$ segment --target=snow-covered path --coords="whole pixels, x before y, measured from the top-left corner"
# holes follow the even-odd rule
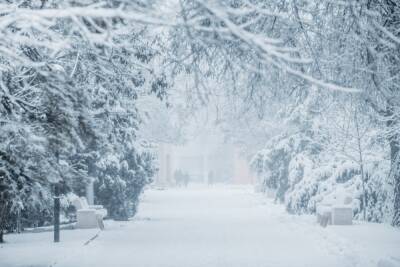
[[[139,212],[135,220],[128,222],[108,222],[106,231],[101,232],[96,239],[86,246],[81,243],[64,242],[55,250],[50,246],[55,246],[48,241],[48,259],[41,259],[32,255],[29,266],[77,267],[88,266],[186,267],[214,266],[223,267],[256,267],[345,266],[376,266],[379,259],[387,259],[391,256],[400,257],[400,232],[388,226],[372,224],[322,228],[315,224],[313,218],[305,216],[292,216],[287,214],[281,205],[276,205],[262,196],[253,193],[251,187],[237,187],[220,186],[212,188],[198,187],[186,189],[150,190],[145,193]],[[12,259],[12,245],[0,248],[0,267],[25,266],[26,260]],[[78,230],[62,232],[65,239],[72,239],[67,236]],[[95,234],[86,230],[79,230],[88,236]],[[2,259],[8,264],[1,265]],[[29,247],[29,240],[24,244]]]

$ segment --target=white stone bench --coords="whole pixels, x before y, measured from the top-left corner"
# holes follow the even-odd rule
[[[324,227],[329,224],[336,225],[351,225],[353,217],[352,199],[349,195],[344,197],[328,201],[324,201],[317,205],[316,209],[317,221],[320,225]]]
[[[77,197],[71,202],[75,207],[77,211],[77,221],[76,228],[97,228],[104,229],[103,218],[107,216],[107,210],[102,207],[104,206],[98,205],[89,205],[85,197]]]
[[[332,219],[331,221],[332,215],[332,210],[330,205],[319,204],[318,206],[317,204],[316,210],[317,222],[322,226],[326,227],[327,225],[332,223]]]

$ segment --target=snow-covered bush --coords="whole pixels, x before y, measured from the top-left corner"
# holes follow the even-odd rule
[[[119,220],[126,220],[135,214],[136,212],[139,196],[145,185],[151,182],[155,171],[153,167],[153,159],[150,153],[136,153],[133,149],[125,152],[122,158],[118,158],[110,156],[99,162],[97,179],[95,183],[95,188],[96,202],[105,206],[109,212],[110,217]]]
[[[345,195],[352,196],[354,214],[355,218],[376,222],[389,221],[392,215],[391,204],[393,200],[393,189],[388,179],[390,170],[390,159],[386,157],[387,153],[387,146],[380,135],[373,127],[379,127],[379,121],[374,124],[366,124],[362,117],[353,117],[355,112],[360,112],[349,103],[343,105],[339,108],[333,105],[331,111],[325,111],[324,116],[312,114],[310,110],[317,105],[315,101],[308,100],[293,109],[286,122],[289,126],[287,132],[278,135],[269,141],[265,149],[259,151],[253,159],[252,165],[262,180],[265,187],[277,190],[277,197],[285,204],[288,211],[295,214],[308,213],[315,213],[317,203],[334,198],[339,198]],[[318,95],[308,95],[309,98],[318,98]],[[343,129],[341,125],[347,126]]]
[[[259,152],[252,161],[252,165],[258,174],[262,177],[264,186],[268,188],[277,190],[277,197],[281,202],[285,201],[285,196],[288,190],[291,191],[303,178],[307,176],[310,171],[310,167],[313,163],[311,157],[316,157],[311,153],[316,153],[319,149],[318,145],[313,142],[305,135],[301,133],[287,136],[279,136],[272,139],[266,149]]]
[[[351,195],[353,199],[353,207],[355,218],[359,219],[363,219],[363,210],[366,209],[366,218],[368,221],[381,222],[390,220],[393,189],[388,181],[390,166],[390,161],[387,159],[382,160],[383,154],[372,157],[365,158],[365,173],[366,179],[365,184],[367,205],[365,206],[363,198],[363,189],[359,164],[343,156],[333,155],[329,152],[325,151],[313,156],[308,155],[302,152],[293,156],[286,165],[281,161],[282,157],[275,157],[275,163],[270,158],[278,153],[268,150],[264,150],[259,152],[253,161],[253,167],[257,167],[259,172],[263,179],[265,188],[279,189],[280,184],[286,185],[286,190],[281,191],[279,197],[283,199],[288,211],[296,214],[307,213],[314,213],[318,203],[331,196],[344,195],[342,194]],[[276,150],[281,150],[281,146],[276,146]]]

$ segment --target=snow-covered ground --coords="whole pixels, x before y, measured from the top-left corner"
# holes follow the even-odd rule
[[[247,267],[287,267],[314,266],[318,267],[341,266],[389,266],[396,263],[400,256],[400,231],[386,225],[359,223],[349,226],[329,226],[325,228],[318,226],[312,216],[293,216],[286,213],[281,205],[274,204],[263,196],[254,193],[251,187],[231,186],[201,187],[197,186],[186,189],[150,190],[145,193],[137,218],[128,222],[107,222],[105,231],[100,232],[97,238],[85,246],[84,243],[97,234],[98,230],[63,230],[61,236],[62,242],[58,244],[52,243],[52,233],[35,233],[5,236],[8,242],[0,247],[0,267],[26,266],[41,267],[123,266],[152,267],[190,267],[194,266]]]

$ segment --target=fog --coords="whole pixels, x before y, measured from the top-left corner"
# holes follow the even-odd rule
[[[100,0],[0,0],[0,267],[48,266],[59,267],[112,266],[175,267],[206,266],[253,267],[336,266],[391,267],[400,265],[400,8],[397,0],[353,0],[343,1],[321,0]]]

